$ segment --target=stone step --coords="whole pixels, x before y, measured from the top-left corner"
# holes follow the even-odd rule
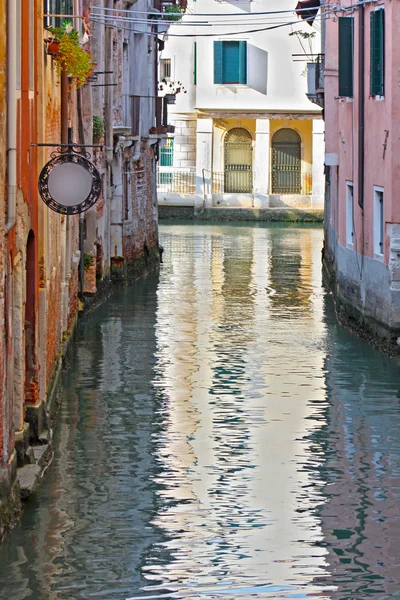
[[[21,499],[25,500],[30,497],[37,487],[43,472],[42,468],[36,464],[30,464],[22,467],[17,470],[17,479],[19,483],[20,487]]]
[[[51,444],[42,444],[33,447],[33,451],[35,459],[35,463],[39,465],[40,467],[44,468],[47,464],[51,455]]]
[[[29,457],[30,464],[27,464],[17,469],[17,478],[20,486],[21,498],[22,500],[26,500],[35,492],[36,488],[46,469],[52,457],[52,444],[40,444],[42,445],[30,446],[27,450],[27,454]]]

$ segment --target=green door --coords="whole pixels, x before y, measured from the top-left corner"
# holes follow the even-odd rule
[[[301,140],[299,135],[293,129],[280,129],[274,134],[272,142],[272,194],[301,194]]]
[[[252,139],[250,133],[246,130],[242,128],[234,128],[227,133],[225,140],[225,160],[224,183],[224,193],[252,193]]]

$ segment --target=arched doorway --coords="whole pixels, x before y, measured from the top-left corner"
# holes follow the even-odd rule
[[[301,139],[298,133],[292,129],[286,128],[282,128],[275,133],[272,139],[272,194],[301,194]]]
[[[227,134],[225,138],[224,158],[225,162],[224,179],[224,189],[225,193],[252,193],[252,138],[249,132],[242,128],[233,128]]]

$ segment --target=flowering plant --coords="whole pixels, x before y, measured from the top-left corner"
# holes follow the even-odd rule
[[[63,26],[58,28],[48,27],[47,29],[52,37],[47,39],[47,43],[55,41],[59,42],[58,49],[54,55],[54,59],[58,76],[64,71],[76,80],[77,87],[82,87],[86,82],[93,70],[93,61],[91,55],[82,48],[82,41],[77,30],[73,28],[71,22],[66,22]]]
[[[182,82],[178,81],[178,82],[169,81],[165,78],[160,81],[158,89],[163,92],[166,96],[168,94],[172,95],[176,95],[181,92],[183,93],[187,93],[187,91],[183,86]]]

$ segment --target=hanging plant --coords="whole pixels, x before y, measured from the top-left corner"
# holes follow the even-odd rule
[[[177,5],[169,5],[171,6],[166,6],[163,11],[163,20],[167,20],[176,21],[182,18],[183,14],[184,11]]]
[[[78,31],[72,27],[71,23],[66,23],[63,27],[57,28],[49,27],[47,29],[53,37],[47,39],[48,50],[54,42],[59,42],[58,47],[54,54],[54,60],[58,76],[64,71],[69,76],[75,79],[78,88],[83,86],[93,71],[93,61],[91,55],[82,48]]]
[[[172,81],[168,81],[168,80],[164,78],[159,83],[158,90],[162,92],[166,95],[176,95],[180,93],[187,93],[187,91],[183,86],[182,82],[178,81],[176,82]]]
[[[100,141],[104,134],[104,126],[103,121],[100,116],[94,115],[93,118],[93,144],[99,144]]]

